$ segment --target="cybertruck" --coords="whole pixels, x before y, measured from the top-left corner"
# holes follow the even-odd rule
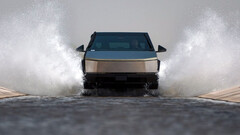
[[[160,66],[160,60],[158,60],[157,55],[149,36],[148,33],[143,33],[135,32],[137,33],[127,32],[95,32],[91,35],[91,39],[85,51],[84,50],[84,45],[79,46],[76,50],[80,52],[85,52],[84,57],[82,61],[82,68],[84,75],[84,89],[105,88],[115,87],[118,88],[124,87],[131,88],[143,88],[147,86],[149,90],[150,89],[158,89],[158,73]],[[157,52],[164,52],[167,50],[159,44]]]

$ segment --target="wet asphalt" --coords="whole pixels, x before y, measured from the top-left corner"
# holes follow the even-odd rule
[[[210,100],[204,100],[196,98],[180,98],[158,97],[85,97],[79,96],[55,97],[25,96],[27,97],[9,98],[0,100],[0,135],[78,135],[92,135],[96,134],[101,135],[156,135],[160,134],[175,135],[204,135],[240,135],[240,104],[238,103],[219,102]]]

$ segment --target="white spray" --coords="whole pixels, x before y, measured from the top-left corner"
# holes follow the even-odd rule
[[[82,74],[80,65],[81,61],[77,54],[72,49],[68,48],[62,40],[60,33],[61,10],[55,2],[49,2],[45,1],[40,3],[35,3],[31,9],[19,15],[15,15],[6,21],[1,20],[0,23],[0,85],[9,88],[25,93],[37,95],[65,95],[72,94],[72,92],[78,92],[82,83]]]
[[[235,17],[231,23],[227,23],[224,19],[218,16],[214,11],[208,10],[201,19],[197,25],[191,28],[188,28],[185,32],[186,39],[178,44],[177,45],[175,50],[169,58],[161,64],[162,68],[159,74],[160,80],[161,91],[163,95],[174,96],[194,96],[212,91],[235,86],[240,84],[240,27],[238,17]]]

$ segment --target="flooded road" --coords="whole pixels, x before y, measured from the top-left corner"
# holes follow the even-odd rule
[[[50,135],[67,135],[83,134],[90,135],[96,134],[105,135],[115,135],[136,134],[140,135],[147,134],[151,135],[158,134],[167,134],[171,135],[176,134],[182,135],[187,134],[203,135],[201,134],[224,135],[228,134],[237,135],[240,133],[240,104],[235,103],[219,102],[208,100],[204,100],[196,98],[177,98],[155,97],[82,97],[78,96],[62,97],[47,97],[32,96],[28,97],[23,97],[4,99],[0,99],[0,135]]]

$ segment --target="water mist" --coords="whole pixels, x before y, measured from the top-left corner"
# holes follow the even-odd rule
[[[211,10],[207,10],[204,14],[198,21],[197,25],[190,27],[185,30],[185,39],[183,40],[175,46],[175,50],[173,52],[167,60],[162,62],[162,68],[159,74],[160,78],[160,90],[163,95],[172,96],[194,96],[212,91],[231,87],[240,85],[240,27],[238,17],[233,15],[230,23],[230,20],[226,21],[223,17],[221,17],[215,12]]]
[[[82,79],[82,74],[80,65],[81,61],[75,51],[65,45],[66,44],[62,39],[60,32],[61,24],[61,9],[56,2],[43,1],[41,2],[35,2],[32,8],[28,9],[27,11],[20,14],[13,15],[5,20],[0,20],[0,85],[9,88],[29,94],[38,95],[66,95],[79,92],[81,91]]]

